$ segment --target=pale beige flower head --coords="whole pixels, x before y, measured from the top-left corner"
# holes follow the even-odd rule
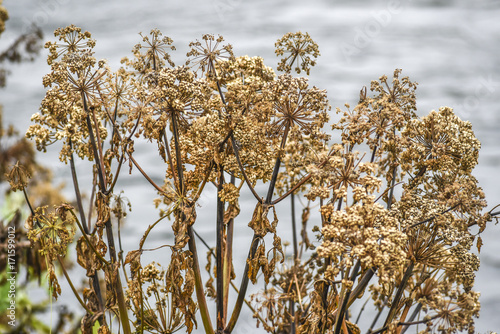
[[[48,64],[51,65],[53,61],[65,54],[69,53],[73,53],[77,51],[89,51],[93,49],[96,43],[91,37],[91,35],[88,31],[82,32],[82,28],[71,25],[66,27],[55,29],[54,36],[59,38],[59,42],[47,42],[44,47],[48,49],[50,53],[47,60]]]
[[[318,44],[312,40],[309,34],[300,32],[292,33],[288,32],[274,44],[276,48],[275,52],[277,56],[284,56],[278,64],[278,70],[283,72],[290,73],[292,69],[299,74],[303,71],[309,75],[310,71],[310,68],[316,65],[316,59],[320,54]]]

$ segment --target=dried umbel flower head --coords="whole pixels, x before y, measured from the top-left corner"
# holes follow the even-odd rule
[[[232,120],[236,125],[239,121],[238,116],[244,113],[245,115],[251,114],[258,119],[267,119],[269,108],[263,108],[261,103],[263,98],[262,90],[266,84],[274,80],[276,76],[274,70],[264,64],[263,58],[258,57],[241,56],[231,60],[217,62],[216,71],[219,75],[216,82],[210,82],[214,90],[218,90],[217,83],[221,86],[226,88],[224,96],[226,104],[226,111],[231,114]]]
[[[45,258],[47,264],[47,268],[50,284],[52,288],[52,293],[55,299],[61,292],[57,278],[53,262],[58,261],[66,256],[68,246],[73,242],[76,230],[75,221],[75,217],[72,212],[73,208],[68,204],[63,204],[54,208],[54,211],[47,212],[48,207],[46,206],[36,208],[34,214],[29,217],[26,223],[26,227],[28,231],[28,237],[32,243],[40,243],[39,251],[40,255]]]
[[[314,134],[318,135],[323,126],[329,119],[328,113],[329,107],[326,91],[321,90],[314,86],[310,89],[306,78],[294,78],[288,74],[280,75],[280,76],[265,87],[264,94],[272,103],[274,110],[273,135],[281,136],[289,131],[291,127],[295,125],[305,134]]]
[[[73,208],[68,204],[63,204],[55,208],[55,211],[49,211],[47,206],[40,207],[35,209],[35,214],[28,219],[26,226],[29,231],[28,236],[33,242],[40,241],[42,242],[41,254],[48,257],[50,260],[54,260],[58,256],[65,256],[68,245],[72,242],[76,231],[75,218],[71,211]]]
[[[401,140],[397,135],[406,125],[409,120],[415,118],[416,102],[415,92],[417,83],[410,81],[408,77],[400,78],[401,70],[395,69],[391,84],[385,75],[380,77],[378,81],[372,81],[371,85],[371,89],[376,95],[368,97],[366,92],[366,88],[361,90],[359,102],[353,110],[347,105],[348,110],[344,112],[337,108],[337,113],[343,114],[338,123],[332,125],[332,129],[337,129],[342,131],[342,141],[350,147],[365,142],[369,145],[370,149],[375,150],[378,155],[388,154],[390,158],[397,157],[400,153]]]
[[[301,71],[305,71],[309,76],[310,68],[316,65],[315,59],[320,55],[319,49],[317,43],[313,41],[308,33],[297,32],[295,33],[287,33],[274,44],[276,48],[275,52],[277,56],[284,56],[286,53],[286,57],[282,58],[278,65],[278,70],[283,72],[290,73],[293,68],[299,75]]]
[[[358,202],[341,210],[334,210],[328,205],[321,208],[325,216],[325,224],[322,230],[323,242],[318,248],[318,256],[331,259],[331,264],[324,277],[333,281],[342,269],[351,268],[358,259],[363,269],[367,269],[376,266],[381,284],[390,284],[394,279],[405,259],[404,246],[407,238],[398,228],[398,221],[389,216],[389,211],[383,208],[380,204],[374,203],[374,198],[368,195],[365,189],[361,187],[356,187],[353,192]]]
[[[95,159],[89,138],[91,137],[89,126],[98,129],[97,137],[104,140],[107,136],[107,130],[101,120],[106,119],[106,114],[100,107],[106,107],[107,97],[102,94],[104,89],[104,79],[110,74],[105,61],[97,61],[94,57],[91,48],[96,42],[88,42],[90,46],[89,50],[74,46],[64,48],[64,53],[52,53],[48,56],[52,71],[43,78],[44,86],[50,88],[42,102],[39,113],[33,114],[32,119],[36,124],[29,127],[26,136],[35,140],[37,149],[45,151],[47,146],[59,140],[63,140],[63,147],[60,154],[60,160],[66,163],[74,151],[81,158]],[[87,33],[82,34],[80,28],[70,27],[58,29],[58,36],[62,36],[67,39],[74,40],[67,36],[80,36],[80,40],[91,36]],[[60,47],[56,44],[50,44],[50,48],[55,52]]]
[[[14,165],[9,173],[5,175],[10,184],[11,190],[16,191],[25,189],[28,183],[30,178],[30,174],[22,164],[21,166],[19,162],[17,162],[15,166]]]
[[[454,114],[452,109],[448,107],[443,107],[436,111],[431,111],[428,115],[421,118],[412,120],[401,134],[411,140],[402,156],[403,165],[403,169],[418,174],[423,174],[423,170],[434,171],[458,171],[463,174],[469,174],[477,163],[480,146],[480,142],[475,136],[470,122],[461,120]]]
[[[374,163],[366,162],[361,161],[364,158],[359,156],[359,152],[351,152],[344,146],[335,144],[329,153],[323,156],[323,161],[320,168],[317,164],[308,166],[308,170],[312,177],[312,185],[306,196],[308,199],[313,200],[318,197],[324,199],[330,198],[329,202],[333,203],[337,200],[347,199],[347,191],[354,190],[355,188],[362,187],[370,194],[380,190],[382,181],[376,177],[377,167]],[[353,193],[353,198],[354,202],[358,202],[357,193]]]
[[[324,162],[329,150],[328,143],[329,136],[320,132],[309,134],[304,134],[298,126],[293,126],[289,133],[283,155],[280,157],[284,166],[284,170],[280,172],[276,186],[277,193],[281,194],[292,189],[300,178],[305,176],[316,166],[320,165]],[[298,189],[304,193],[310,184],[306,183]]]
[[[95,40],[91,39],[91,35],[88,31],[82,32],[82,28],[71,25],[66,27],[55,29],[54,36],[59,38],[59,42],[47,42],[44,47],[48,49],[50,53],[47,60],[48,64],[50,65],[58,58],[65,54],[72,53],[79,51],[90,51],[95,45]]]
[[[189,44],[190,50],[186,56],[192,58],[187,61],[186,65],[197,66],[197,69],[201,69],[202,73],[206,73],[207,76],[211,76],[216,75],[216,71],[215,66],[217,62],[225,60],[230,60],[234,59],[232,44],[220,45],[225,39],[220,35],[216,38],[211,34],[206,34],[202,36],[202,43],[198,40]]]
[[[275,71],[270,67],[266,66],[262,57],[244,55],[227,60],[218,62],[216,69],[219,74],[220,72],[220,84],[222,85],[229,86],[233,84],[238,84],[245,85],[249,88],[256,89],[258,87],[262,90],[262,85],[275,79]]]
[[[136,44],[132,50],[135,58],[132,62],[125,58],[121,61],[131,66],[142,75],[144,75],[151,71],[157,71],[164,67],[167,62],[173,68],[175,65],[168,52],[175,50],[175,46],[172,45],[173,41],[171,38],[163,35],[159,29],[152,29],[149,35],[150,36],[139,34],[142,38],[143,44]]]

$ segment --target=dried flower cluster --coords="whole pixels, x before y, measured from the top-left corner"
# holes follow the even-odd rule
[[[5,21],[7,21],[9,17],[8,12],[4,6],[2,4],[3,0],[1,1],[0,2],[0,34],[4,32],[5,28]]]
[[[292,69],[299,74],[301,71],[305,71],[309,76],[310,72],[310,68],[316,65],[315,59],[320,55],[319,49],[317,43],[311,38],[309,34],[300,32],[292,33],[291,32],[286,34],[274,44],[276,48],[275,52],[277,56],[283,56],[288,53],[287,57],[282,58],[278,65],[278,70],[290,73]],[[311,59],[312,56],[315,60]]]
[[[183,328],[188,332],[201,325],[206,333],[232,333],[247,297],[248,284],[262,280],[267,288],[248,305],[265,330],[272,333],[360,333],[360,325],[350,312],[361,299],[371,300],[380,322],[374,321],[369,333],[404,333],[411,325],[425,332],[473,331],[479,308],[478,294],[472,290],[479,261],[471,251],[475,241],[479,249],[482,241],[470,228],[477,225],[480,233],[497,213],[484,213],[485,197],[471,173],[476,164],[480,146],[469,123],[460,120],[447,106],[418,119],[416,112],[415,84],[396,70],[392,80],[384,76],[371,84],[372,97],[362,88],[357,106],[337,111],[342,117],[326,129],[330,108],[325,91],[309,85],[307,78],[291,76],[291,70],[309,72],[319,54],[318,47],[308,34],[288,33],[276,43],[276,53],[283,57],[277,69],[286,73],[278,76],[260,57],[234,56],[232,47],[221,36],[203,35],[202,40],[191,43],[186,65],[175,67],[170,57],[174,41],[155,30],[133,49],[133,58],[123,58],[124,67],[115,72],[94,57],[94,41],[89,33],[73,26],[56,30],[57,43],[47,43],[51,72],[43,78],[47,92],[27,134],[42,151],[56,141],[62,142],[60,160],[70,165],[77,197],[75,208],[62,204],[53,215],[38,207],[29,220],[30,240],[42,242],[41,254],[51,263],[65,252],[77,229],[81,234],[76,247],[78,262],[87,271],[88,285],[81,296],[74,291],[87,313],[82,321],[82,333],[90,333],[96,321],[105,334],[114,322],[120,322],[119,333],[171,333]],[[144,175],[144,182],[158,193],[159,218],[147,227],[136,249],[123,250],[115,241],[126,213],[117,183],[124,164]],[[208,223],[206,215],[199,215],[200,198],[208,192],[214,196],[216,246],[208,251],[208,281],[203,283],[196,227]],[[242,274],[233,266],[234,237],[242,196],[256,203],[245,233],[253,234]],[[173,236],[161,249],[171,255],[165,263],[141,263],[150,232],[169,218]],[[136,160],[134,142],[142,139],[153,144],[165,176],[163,184],[158,184]],[[91,212],[84,212],[74,158],[92,160]],[[290,199],[293,254],[285,251],[280,234],[281,222],[276,208],[284,199]],[[23,170],[16,166],[11,177],[14,187],[25,189]],[[300,226],[297,226],[296,198],[304,199]],[[59,292],[54,270],[50,272],[54,291]],[[236,293],[234,307],[229,304],[232,285]],[[210,309],[206,295],[215,299],[215,310]],[[320,207],[316,216],[310,213],[315,205]],[[311,231],[316,234],[317,242],[310,242]],[[237,276],[242,280],[238,288],[233,281]]]

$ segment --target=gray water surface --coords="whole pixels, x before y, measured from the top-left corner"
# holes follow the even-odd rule
[[[452,106],[459,117],[472,122],[476,135],[483,144],[475,174],[485,191],[491,207],[500,202],[500,181],[497,174],[500,161],[499,103],[500,77],[500,2],[495,0],[413,1],[267,1],[217,0],[159,1],[100,1],[48,0],[42,1],[8,0],[3,2],[11,14],[0,42],[3,49],[33,21],[43,28],[46,40],[53,39],[53,29],[73,24],[91,32],[97,41],[96,58],[106,58],[114,69],[118,69],[120,57],[129,56],[131,48],[140,41],[139,31],[147,34],[154,27],[173,39],[177,50],[171,54],[178,65],[184,62],[188,43],[207,33],[220,34],[233,46],[236,55],[262,56],[268,66],[276,67],[277,60],[274,54],[274,42],[285,33],[299,31],[307,32],[319,43],[321,54],[318,64],[311,72],[310,83],[328,91],[331,106],[341,107],[347,102],[353,104],[357,101],[360,88],[383,74],[391,75],[395,68],[403,68],[403,74],[420,83],[417,90],[418,114],[423,115],[442,106]],[[31,114],[35,113],[44,94],[41,77],[49,71],[44,54],[33,62],[12,67],[7,88],[0,92],[5,124],[12,123],[23,131],[28,127]],[[477,275],[476,289],[481,291],[482,315],[477,321],[476,331],[500,330],[500,289],[498,285],[500,270],[500,228],[492,225],[483,236],[484,244],[481,254],[482,265]],[[123,233],[125,251],[135,249],[141,232],[158,217],[151,202],[156,195],[136,173],[122,185],[134,206]],[[137,158],[158,181],[162,179],[163,167],[157,165],[154,145],[139,145]],[[248,248],[249,229],[244,221],[237,227],[236,244],[243,250],[235,260],[240,269]],[[40,158],[45,164],[53,167],[61,180],[70,176],[68,167],[57,162],[58,150],[54,148]],[[196,228],[211,244],[215,238],[212,215],[202,217],[210,223]],[[170,227],[166,225],[157,230],[151,243],[160,245],[171,236]],[[251,315],[246,313],[239,327],[241,333],[255,331]],[[250,198],[242,199],[243,213],[249,215],[254,205]],[[83,188],[92,181],[88,178],[82,178]],[[161,253],[155,253],[152,257],[161,262]],[[80,162],[79,168],[87,166]]]

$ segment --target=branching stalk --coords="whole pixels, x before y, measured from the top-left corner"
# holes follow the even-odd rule
[[[79,187],[76,171],[73,152],[72,141],[70,140],[69,142],[71,154],[70,158],[70,162],[71,172],[76,198],[79,214],[80,212],[80,218],[86,234],[90,233],[89,232],[87,226],[85,215],[83,207],[81,193]]]
[[[412,275],[415,262],[411,261],[405,272],[399,285],[391,304],[392,304],[387,317],[384,323],[384,327],[388,325],[389,323],[393,321],[394,318],[399,307],[399,303],[409,279]]]

